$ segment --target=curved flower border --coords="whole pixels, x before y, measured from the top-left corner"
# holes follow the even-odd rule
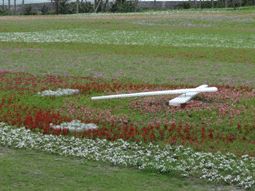
[[[66,156],[70,156],[81,157],[90,160],[109,162],[115,165],[130,166],[140,169],[146,169],[155,170],[162,173],[177,172],[184,176],[198,176],[203,179],[213,182],[224,182],[228,184],[232,184],[247,189],[251,189],[255,187],[255,158],[245,155],[240,158],[230,153],[225,155],[218,152],[214,154],[203,152],[197,152],[189,148],[185,148],[182,146],[175,146],[169,145],[161,146],[153,144],[134,143],[124,141],[120,139],[114,142],[112,142],[105,140],[81,139],[73,137],[62,136],[44,135],[30,131],[29,129],[21,128],[16,128],[0,122],[0,144],[2,145],[19,148],[33,149]]]

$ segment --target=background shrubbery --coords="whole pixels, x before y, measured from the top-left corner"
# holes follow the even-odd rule
[[[89,2],[85,2],[79,3],[79,8],[78,12],[81,13],[101,12],[134,12],[138,10],[137,6],[137,2],[134,1],[118,0],[113,3],[112,2],[110,3],[103,1],[99,1],[97,2],[96,11],[93,4]],[[59,3],[58,6],[59,7],[55,6],[58,11],[55,12],[58,12],[60,14],[72,14],[77,13],[77,6],[76,2],[69,2],[69,0],[64,0]]]
[[[211,7],[218,8],[222,8],[226,7],[225,0],[218,0],[216,1],[197,1],[196,3],[192,2],[184,2],[180,4],[179,4],[174,8],[178,9],[182,9],[197,8],[213,8]],[[231,8],[235,8],[243,6],[250,6],[255,5],[255,0],[227,0],[227,7]]]
[[[8,11],[6,9],[0,8],[0,15],[8,15]]]
[[[200,0],[194,1],[189,1],[178,4],[174,7],[170,8],[169,7],[163,8],[161,6],[157,7],[157,6],[146,8],[140,8],[138,5],[138,0],[116,0],[113,2],[109,2],[109,0],[96,0],[96,6],[90,2],[80,0],[78,7],[76,1],[66,0],[53,0],[53,4],[47,3],[39,6],[35,6],[31,4],[28,4],[22,7],[22,11],[15,14],[31,15],[40,14],[44,15],[51,14],[70,14],[81,13],[104,12],[134,12],[148,10],[176,9],[205,8],[225,8],[223,7],[232,8],[236,8],[244,6],[250,6],[255,5],[255,0],[225,0],[209,1],[211,0],[205,1]],[[14,10],[8,10],[6,6],[4,9],[0,5],[0,15],[14,14]]]
[[[137,2],[135,1],[128,1],[118,0],[114,3],[113,3],[110,10],[112,11],[110,12],[133,12],[138,11],[138,9]]]

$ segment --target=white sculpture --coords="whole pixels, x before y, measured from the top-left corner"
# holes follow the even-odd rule
[[[218,88],[214,87],[208,87],[208,85],[202,85],[195,88],[184,89],[168,90],[161,91],[143,92],[138,93],[122,94],[113,95],[99,96],[93,97],[90,99],[95,100],[112,99],[119,98],[138,97],[149,96],[166,95],[170,95],[181,94],[181,95],[169,101],[169,105],[174,106],[179,106],[188,102],[189,101],[198,94],[200,93],[204,93],[217,92],[218,90]]]

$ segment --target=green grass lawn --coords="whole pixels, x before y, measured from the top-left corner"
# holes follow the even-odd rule
[[[111,191],[124,190],[130,191],[137,190],[145,190],[143,189],[154,191],[158,190],[161,191],[165,190],[170,191],[180,191],[189,190],[193,191],[220,190],[228,191],[237,189],[232,186],[207,184],[199,179],[191,178],[182,178],[175,174],[169,175],[163,175],[151,172],[111,166],[111,165],[103,163],[90,161],[85,161],[81,159],[64,157],[27,150],[15,150],[0,146],[0,177],[1,191],[18,190],[22,191],[31,190],[46,190],[53,191],[62,190],[60,191],[79,190],[98,191],[113,190]]]
[[[0,17],[0,57],[1,69],[31,72],[35,74],[64,74],[84,76],[95,76],[99,75],[107,79],[116,78],[120,80],[127,80],[152,83],[185,84],[195,85],[203,83],[216,84],[226,84],[234,86],[243,85],[254,87],[255,61],[254,47],[255,35],[255,14],[249,10],[237,11],[179,11],[161,12],[151,15],[144,13],[117,15],[96,16],[84,15],[52,16],[46,16]]]
[[[94,112],[106,120],[112,117],[115,121],[124,118],[140,127],[153,121],[176,121],[185,124],[190,124],[194,132],[199,132],[201,127],[218,132],[217,136],[237,136],[236,142],[230,144],[210,140],[206,143],[190,146],[198,150],[217,152],[231,152],[238,155],[247,154],[255,156],[254,144],[255,140],[254,128],[255,98],[254,94],[255,82],[255,12],[254,8],[237,10],[227,9],[157,12],[151,12],[128,14],[103,14],[93,15],[86,14],[57,16],[8,16],[0,17],[0,98],[13,98],[6,107],[1,107],[0,120],[16,125],[19,118],[25,116],[27,111],[48,110],[76,119],[87,120],[88,116],[82,114],[86,111]],[[186,179],[169,175],[161,175],[149,172],[143,172],[130,169],[115,167],[97,162],[88,161],[72,158],[67,158],[31,151],[8,149],[0,146],[0,190],[72,190],[142,190],[232,190],[236,188],[207,184],[196,179]],[[118,100],[94,102],[90,101],[90,96],[116,92],[110,85],[113,81],[122,84],[137,84],[141,86],[140,90],[147,90],[147,85],[161,86],[161,88],[194,87],[205,83],[220,87],[221,93],[209,96],[201,95],[196,99],[194,103],[206,103],[201,110],[193,109],[169,109],[164,102],[172,97]],[[34,95],[39,91],[49,88],[85,86],[93,86],[92,90],[73,97],[49,98],[44,98]],[[102,82],[106,87],[99,90],[95,88]],[[59,81],[50,79],[46,75],[55,75]],[[124,85],[117,91],[130,91]],[[156,142],[162,144],[169,143],[165,139]],[[3,74],[6,70],[14,73]],[[161,108],[155,111],[155,105]],[[237,130],[240,124],[241,129]]]

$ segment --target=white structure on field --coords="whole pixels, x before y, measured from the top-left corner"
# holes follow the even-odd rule
[[[202,85],[195,88],[184,89],[168,90],[161,91],[143,92],[138,93],[122,94],[113,95],[99,96],[93,97],[90,99],[95,100],[112,99],[119,98],[138,97],[149,96],[168,95],[172,95],[181,94],[181,95],[169,101],[169,105],[174,106],[179,106],[188,102],[199,93],[205,93],[216,92],[219,90],[215,87],[208,87],[208,85]]]

